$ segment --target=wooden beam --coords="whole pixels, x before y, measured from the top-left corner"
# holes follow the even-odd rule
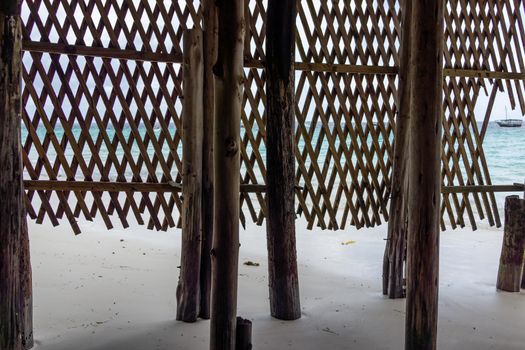
[[[394,143],[394,151],[388,227],[387,239],[383,264],[383,294],[392,299],[405,297],[404,281],[406,254],[407,206],[408,186],[407,175],[409,143],[411,78],[410,73],[411,38],[410,34],[411,24],[411,9],[412,0],[403,0],[402,5],[402,30],[398,97],[399,111],[397,115]]]
[[[411,56],[412,80],[409,159],[408,234],[407,261],[407,289],[405,350],[435,350],[437,346],[438,286],[441,179],[441,166],[443,66],[444,0],[422,0],[412,2],[411,41]]]
[[[24,324],[25,312],[25,298],[22,287],[26,278],[25,263],[21,260],[29,257],[29,251],[23,251],[30,247],[22,241],[28,237],[23,235],[24,214],[23,203],[23,191],[21,149],[21,130],[20,126],[21,104],[21,86],[22,64],[21,58],[22,46],[21,40],[22,34],[22,25],[20,17],[20,3],[15,0],[5,0],[0,3],[0,199],[0,341],[0,349],[21,350],[25,348],[24,342],[25,334],[33,331]]]
[[[23,40],[23,50],[29,52],[33,52],[79,56],[85,56],[105,58],[154,62],[175,63],[182,63],[182,54],[177,52],[173,53],[149,52],[126,49],[89,46],[58,43],[41,42],[28,40]],[[294,62],[295,69],[299,71],[330,72],[335,73],[358,74],[374,74],[395,75],[399,73],[399,68],[395,66],[380,66],[337,64],[317,62]],[[444,68],[444,76],[454,77],[510,80],[525,80],[525,72],[510,72],[457,68]],[[244,62],[244,68],[265,69],[265,62],[262,60],[247,58]]]
[[[295,231],[295,88],[295,74],[294,69],[296,0],[270,0],[268,4],[266,34],[266,79],[267,117],[266,132],[267,184],[266,188],[267,198],[267,236],[270,300],[271,315],[276,318],[286,320],[294,320],[301,317]]]
[[[182,184],[173,182],[165,183],[149,183],[127,182],[112,182],[90,181],[70,181],[48,180],[25,180],[24,182],[26,190],[43,190],[66,191],[78,191],[101,192],[182,192]]]
[[[215,107],[214,96],[215,83],[214,83],[213,66],[216,60],[217,52],[217,11],[215,5],[215,0],[203,0],[204,49],[204,85],[203,106],[204,110],[203,115],[204,119],[203,126],[203,164],[202,168],[203,172],[202,177],[203,188],[202,199],[202,246],[200,279],[200,293],[201,297],[200,312],[200,317],[204,319],[210,319],[211,277],[211,259],[210,252],[212,248],[213,230],[213,131]]]
[[[202,150],[203,134],[203,34],[201,29],[193,29],[184,31],[183,94],[184,94],[182,116],[183,169],[182,174],[183,185],[182,190],[184,199],[182,205],[182,235],[180,275],[177,290],[177,320],[188,322],[194,322],[198,319],[200,304],[200,275],[201,253],[201,221],[203,148]]]
[[[210,350],[234,350],[236,335],[237,294],[238,274],[240,192],[240,120],[242,109],[243,81],[244,77],[243,64],[244,31],[245,27],[244,0],[216,0],[218,15],[218,48],[217,61],[213,69],[215,77],[215,104],[216,108],[214,128],[214,234],[212,248],[212,277],[210,343]]]
[[[44,190],[67,191],[113,192],[182,192],[182,185],[176,182],[162,183],[112,182],[90,181],[71,181],[49,180],[24,180],[24,184],[25,190]],[[442,194],[457,193],[494,192],[524,192],[525,185],[516,183],[511,185],[478,185],[456,186],[442,186]],[[244,193],[262,193],[266,192],[266,185],[262,184],[240,184],[240,191]],[[296,185],[294,190],[299,191],[304,189],[304,187]]]
[[[495,192],[519,192],[525,190],[525,185],[521,184],[514,184],[512,185],[480,185],[458,186],[443,186],[441,191],[443,194],[458,193],[472,193]]]
[[[166,54],[168,53],[148,52],[125,49],[88,46],[80,45],[73,45],[57,43],[40,42],[25,40],[23,42],[23,51],[56,54],[60,54],[78,56],[86,56],[113,59],[118,59],[142,61],[154,62],[177,63],[182,63],[182,54],[180,53]]]
[[[443,72],[444,76],[453,77],[476,78],[489,79],[512,80],[525,80],[525,73],[519,72],[511,72],[491,71],[485,70],[467,69],[449,68],[445,68]]]

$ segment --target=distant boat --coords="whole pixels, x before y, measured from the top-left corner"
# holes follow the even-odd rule
[[[505,112],[506,118],[507,119],[495,121],[501,127],[521,127],[522,125],[522,120],[520,119],[508,119],[507,110],[507,108],[505,108]]]
[[[522,120],[518,119],[506,119],[504,120],[500,120],[495,122],[501,127],[521,127],[522,125]]]

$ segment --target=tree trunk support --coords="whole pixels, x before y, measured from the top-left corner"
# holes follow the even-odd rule
[[[203,108],[203,31],[199,29],[192,29],[184,32],[184,41],[183,45],[184,51],[183,74],[184,93],[183,106],[183,173],[182,239],[180,277],[177,289],[177,320],[188,322],[195,322],[199,314],[200,300],[201,229],[202,174]]]
[[[295,223],[295,156],[294,152],[295,136],[295,74],[294,67],[296,0],[270,0],[268,4],[266,52],[267,120],[266,130],[267,140],[266,144],[267,154],[267,203],[268,207],[267,226],[267,233],[270,299],[271,315],[279,319],[294,320],[301,317],[296,250]]]
[[[204,319],[210,319],[211,268],[211,259],[210,252],[212,248],[213,232],[213,130],[215,106],[214,97],[214,85],[213,66],[216,60],[217,52],[217,12],[215,6],[215,0],[204,0],[203,4],[204,42],[204,54],[203,59],[204,63],[203,126],[203,141],[202,148],[203,154],[202,177],[202,231],[201,254],[200,289],[200,317]]]
[[[412,81],[411,87],[410,149],[408,213],[407,285],[405,350],[435,350],[437,345],[439,245],[441,185],[441,155],[443,68],[443,60],[444,4],[443,0],[412,1],[411,56]]]
[[[404,279],[406,255],[408,214],[407,209],[408,185],[407,177],[409,137],[410,109],[410,64],[411,42],[410,38],[411,18],[410,14],[412,5],[411,0],[404,0],[402,11],[402,36],[399,79],[398,99],[399,111],[397,116],[395,138],[391,193],[388,229],[388,235],[383,264],[383,294],[393,299],[406,297]]]
[[[20,2],[15,0],[5,0],[0,3],[0,199],[0,345],[0,349],[23,350],[32,346],[32,311],[30,255],[24,206],[23,178],[21,154],[21,134],[20,121],[21,115],[22,30],[20,15]]]
[[[504,234],[497,281],[497,289],[509,292],[519,292],[522,283],[523,273],[525,242],[525,199],[521,199],[516,195],[506,197],[505,206],[505,221]]]
[[[241,115],[244,73],[243,68],[243,47],[245,23],[244,14],[244,0],[216,0],[218,15],[218,50],[217,61],[213,69],[215,77],[215,105],[216,109],[214,129],[214,229],[212,251],[212,273],[210,350],[235,350],[236,328],[239,238],[240,186],[240,119]]]

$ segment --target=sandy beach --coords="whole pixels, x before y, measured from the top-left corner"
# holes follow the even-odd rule
[[[50,224],[38,225],[30,222],[30,231],[34,286],[34,330],[37,350],[96,350],[208,349],[209,321],[186,324],[174,321],[176,305],[175,294],[180,258],[180,229],[167,232],[148,231],[144,228],[106,230],[100,222],[82,223],[83,233],[75,238],[66,224],[54,229]],[[297,220],[298,255],[303,316],[299,321],[284,322],[269,317],[265,228],[253,225],[241,232],[238,314],[253,321],[254,349],[402,349],[404,340],[404,300],[386,300],[381,293],[381,269],[386,226],[358,231],[353,228],[336,232],[316,230],[307,232],[302,221]],[[439,349],[524,349],[525,292],[514,294],[496,292],[495,285],[503,230],[485,228],[474,232],[468,229],[444,232],[441,237],[439,336]],[[245,266],[246,261],[256,262],[261,266]]]

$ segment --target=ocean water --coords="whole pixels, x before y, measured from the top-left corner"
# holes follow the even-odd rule
[[[483,143],[483,147],[493,184],[502,184],[525,183],[525,126],[518,128],[501,128],[495,123],[490,123]]]
[[[495,123],[490,123],[483,144],[484,153],[493,185],[506,185],[514,183],[523,183],[525,179],[525,127],[519,128],[501,128]],[[105,142],[99,142],[98,151],[94,152],[85,144],[82,153],[87,166],[93,165],[93,180],[99,180],[105,178],[116,182],[117,174],[109,156],[110,151]],[[241,128],[241,136],[246,139],[255,139],[259,144],[260,159],[255,158],[250,141],[244,144],[243,154],[256,164],[252,167],[247,168],[244,163],[241,170],[243,182],[264,183],[263,174],[259,165],[265,161],[266,153],[262,140],[258,140],[258,131],[256,126],[249,130]],[[141,164],[140,159],[141,150],[146,150],[151,160],[158,151],[151,142],[144,144],[135,141],[130,143],[128,152],[118,143],[115,149],[118,159],[131,158],[133,162]],[[330,158],[331,151],[325,138],[318,139],[322,126],[317,124],[312,138],[311,149],[319,151],[317,162],[321,171],[325,166],[325,159]],[[50,143],[46,158],[52,167],[58,159],[55,147],[59,147],[64,135],[64,131],[60,126],[53,130],[58,143]],[[140,178],[144,181],[150,176],[155,176],[160,182],[164,174],[160,163],[156,164],[154,173],[149,173],[143,162],[140,171]],[[127,140],[134,132],[140,134],[140,139],[144,139],[147,133],[145,128],[141,126],[134,130],[127,126],[121,132],[123,139]],[[180,141],[176,150],[177,160],[167,165],[171,170],[171,177],[177,180],[178,172],[174,163],[179,162],[182,158],[182,146]],[[44,166],[40,179],[55,178],[65,181],[66,175],[63,167],[49,177]],[[50,134],[41,126],[32,132],[40,143],[44,143]],[[29,155],[30,162],[34,165],[43,159],[34,145],[30,148]],[[74,156],[73,148],[69,145],[65,147],[64,157],[70,166],[73,162]],[[160,150],[165,160],[173,155],[169,144],[165,141]],[[496,200],[501,214],[503,208],[504,198],[509,193],[496,193]],[[99,128],[93,127],[88,131],[95,142],[102,137]],[[78,142],[82,136],[82,130],[79,126],[75,126],[70,135]],[[308,153],[304,138],[300,137],[297,146],[300,151]],[[330,182],[329,175],[325,178],[320,178],[314,175],[311,179],[312,185],[316,185],[318,181]],[[109,140],[113,140],[116,133],[114,128],[108,127],[105,131]],[[128,164],[125,174],[126,181],[132,181],[134,175]],[[22,134],[22,145],[28,141],[29,133],[27,129],[23,127]],[[78,181],[86,178],[79,167],[75,177]],[[161,128],[155,128],[152,136],[158,140],[161,135]],[[307,154],[304,164],[308,169],[311,164],[312,158]],[[175,125],[169,125],[169,132],[172,138],[175,133]],[[341,163],[345,163],[347,160],[343,153],[339,157]],[[358,161],[354,153],[350,162],[355,165]],[[372,147],[373,140],[369,137],[367,141],[368,147]],[[328,168],[335,167],[333,158]],[[29,179],[31,175],[26,171],[25,178]],[[380,136],[377,142],[381,145],[383,141]],[[350,149],[350,140],[346,140],[347,146]],[[373,154],[373,160],[377,162],[377,156]],[[333,125],[327,126],[333,131]],[[470,149],[466,149],[470,158]],[[338,140],[335,147],[339,147]],[[346,181],[350,181],[349,175]]]
[[[496,123],[490,122],[483,143],[483,148],[491,176],[492,184],[511,184],[516,182],[523,183],[525,179],[525,127],[519,128],[501,128]],[[320,124],[316,129],[312,138],[312,149],[319,149],[319,165],[322,166],[327,154],[330,150],[325,138],[318,146],[318,136],[321,130]],[[137,161],[141,150],[139,143],[135,141],[130,147],[130,154],[128,154],[120,144],[115,149],[118,159],[122,159],[125,155],[130,155]],[[109,149],[102,141],[97,152],[103,163],[108,159]],[[40,143],[44,142],[49,133],[41,126],[34,132]],[[29,158],[34,165],[41,156],[34,145],[30,150]],[[47,156],[52,164],[56,158],[55,145],[50,143]],[[81,138],[82,131],[79,126],[75,126],[72,131],[72,135],[77,142]],[[61,142],[64,136],[64,131],[60,126],[53,130],[57,140]],[[88,162],[92,157],[92,152],[86,143],[83,149],[83,156]],[[98,128],[93,127],[89,131],[93,141],[102,136]],[[70,163],[74,155],[73,149],[67,145],[64,155]],[[155,148],[151,142],[144,147],[151,158],[156,152]],[[241,130],[241,138],[249,131],[252,137],[256,139],[257,128],[253,126],[253,129],[248,131],[243,128]],[[128,140],[133,130],[127,125],[122,131],[123,138]],[[170,151],[170,146],[164,141],[162,152],[166,159]],[[29,135],[27,128],[23,127],[22,132],[22,144],[24,145]],[[113,140],[115,133],[115,129],[110,127],[105,130],[109,139]],[[305,148],[305,139],[300,137],[297,147],[302,152]],[[137,129],[143,140],[147,130],[140,125]],[[259,151],[263,160],[266,154],[264,145],[261,141]],[[248,142],[245,149],[249,157],[253,152],[252,145]],[[180,142],[177,148],[177,157],[182,158],[182,146]],[[160,138],[161,128],[155,128],[154,133],[156,139]],[[172,138],[175,133],[175,128],[172,124],[169,129]],[[368,146],[372,147],[372,140],[370,137],[367,141]],[[344,155],[341,155],[341,162],[345,161]],[[378,140],[380,145],[383,141],[380,136]],[[350,141],[347,139],[347,146],[350,147]],[[307,157],[307,162],[311,161],[310,157]],[[351,161],[356,161],[355,155]],[[339,145],[337,140],[335,147]],[[59,173],[60,177],[65,174]],[[82,177],[80,171],[78,175]]]

